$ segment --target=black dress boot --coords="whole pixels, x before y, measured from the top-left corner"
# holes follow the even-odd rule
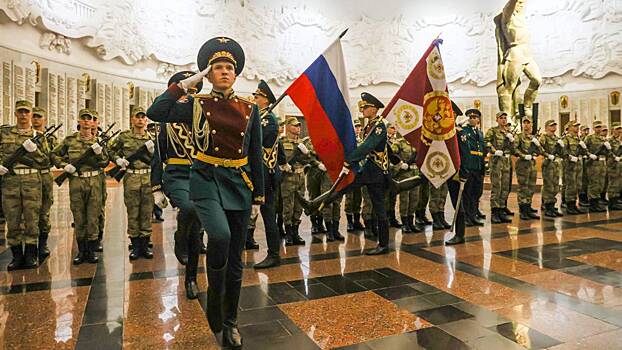
[[[87,253],[86,262],[93,264],[97,264],[99,260],[96,254],[98,244],[98,240],[92,240],[87,242]]]
[[[285,245],[287,246],[291,246],[295,245],[293,243],[292,231],[292,226],[290,225],[286,225],[285,228]]]
[[[566,204],[566,213],[569,215],[576,215],[580,214],[577,207],[576,206],[576,202],[574,201],[567,201]]]
[[[391,211],[387,212],[387,217],[388,215],[390,227],[395,228],[401,228],[402,225],[401,224],[397,219],[395,216],[395,211]]]
[[[520,215],[520,219],[523,220],[531,220],[531,217],[529,211],[529,207],[523,204],[520,204],[519,207]]]
[[[510,210],[509,209],[507,206],[503,208],[502,207],[502,211],[505,216],[513,216],[516,214]]]
[[[513,212],[509,211],[510,210],[507,207],[499,209],[499,216],[502,221],[502,223],[511,223],[512,221],[512,217],[514,214]],[[509,212],[510,214],[507,213]]]
[[[281,262],[280,257],[279,255],[274,255],[270,253],[268,253],[268,254],[264,260],[258,263],[253,266],[254,269],[263,269],[275,267],[280,266]]]
[[[540,218],[540,216],[536,213],[539,212],[535,209],[530,206],[532,205],[527,205],[527,213],[531,219],[539,220]]]
[[[377,240],[376,228],[376,221],[372,219],[368,220],[365,220],[365,228],[364,235],[366,239],[373,240]]]
[[[248,250],[255,250],[259,249],[259,245],[256,241],[255,242],[254,235],[255,228],[249,228],[247,234],[247,236],[245,244],[245,249]]]
[[[483,220],[486,220],[486,215],[482,213],[480,209],[478,207],[477,209],[477,217]]]
[[[585,207],[589,207],[590,205],[590,201],[588,197],[588,195],[583,193],[584,194],[579,194],[579,205]]]
[[[318,218],[316,215],[312,215],[311,217],[310,215],[311,227],[311,234],[313,235],[319,233],[318,222]]]
[[[140,239],[139,237],[130,237],[131,245],[131,251],[129,255],[129,258],[131,261],[139,259],[142,254],[142,248],[141,244]]]
[[[408,217],[407,215],[408,224],[410,227],[412,232],[417,233],[419,233],[425,231],[425,227],[420,225],[416,223],[414,219],[414,215],[409,215]]]
[[[49,258],[50,252],[47,242],[48,240],[49,234],[50,233],[41,231],[39,235],[38,244],[38,256],[39,264],[42,264],[48,256]]]
[[[353,224],[354,230],[359,231],[365,230],[365,227],[361,224],[360,219],[360,215],[359,213],[355,213],[353,216]]]
[[[180,211],[177,214],[177,229],[174,233],[174,253],[178,261],[182,265],[186,265],[188,258],[188,247],[189,233],[192,223],[193,216],[192,216]]]
[[[331,226],[332,230],[332,235],[335,240],[343,242],[344,240],[345,242],[345,238],[339,231],[339,220],[335,220],[337,221],[333,221]]]
[[[197,299],[200,291],[197,282],[197,277],[198,261],[199,255],[197,249],[196,253],[189,252],[188,259],[185,269],[185,279],[184,283],[186,295],[187,298],[191,300],[193,299]]]
[[[498,209],[500,208],[492,208],[491,211],[491,223],[493,224],[497,224],[502,223],[502,221],[499,215],[500,210]]]
[[[401,218],[402,226],[401,231],[402,229],[402,233],[413,233],[411,226],[409,224],[409,220],[407,216],[402,216]]]
[[[285,238],[286,236],[286,232],[282,218],[281,219],[280,215],[277,215],[277,224],[279,231],[280,237]]]
[[[151,248],[149,245],[150,237],[140,237],[141,242],[142,246],[141,252],[142,256],[143,257],[147,259],[152,259],[153,257],[153,253]]]
[[[479,218],[476,214],[475,216],[472,217],[472,222],[473,222],[475,226],[479,226],[481,227],[485,225],[484,219]]]
[[[423,218],[425,217],[425,212],[419,211],[419,210],[415,212],[415,223],[419,224],[417,225],[425,226],[426,224]]]
[[[318,216],[317,220],[318,222],[318,232],[321,233],[327,233],[327,229],[324,225],[324,221],[322,216]]]
[[[333,222],[331,221],[326,221],[326,225],[327,231],[326,236],[327,242],[331,242],[335,241],[335,238],[333,234],[333,230],[332,225],[333,227]]]
[[[299,224],[292,226],[293,232],[293,243],[294,245],[303,246],[305,245],[305,241],[303,240],[299,234],[299,228],[300,224]]]
[[[389,225],[388,220],[378,220],[378,234],[380,241],[378,245],[374,248],[365,252],[366,255],[381,255],[389,253],[388,241],[389,231]],[[382,242],[383,237],[388,240],[386,242]]]
[[[557,211],[554,206],[554,204],[548,203],[547,203],[543,205],[545,210],[544,212],[544,216],[551,218],[556,218],[557,216]]]
[[[441,215],[444,213],[434,213],[432,214],[433,222],[433,230],[444,230],[445,228],[445,226],[442,220],[441,219]]]
[[[592,212],[604,212],[607,210],[600,204],[600,200],[597,198],[592,198],[594,199],[590,199],[590,206],[589,211]]]
[[[354,223],[353,214],[346,214],[347,222],[347,232],[353,232],[355,231],[354,227]]]
[[[206,312],[209,326],[213,333],[216,335],[223,330],[223,302],[225,291],[225,278],[227,270],[227,264],[225,263],[221,268],[216,269],[209,267],[207,269],[208,284],[207,295],[207,308]]]
[[[74,259],[73,260],[73,264],[75,265],[79,265],[83,263],[86,259],[86,249],[87,241],[79,240],[77,242],[78,249],[78,253]]]
[[[465,222],[465,226],[468,227],[473,227],[477,225],[475,224],[470,216],[465,215],[465,219],[464,217]]]
[[[226,294],[223,301],[223,312],[224,320],[223,324],[222,345],[222,349],[241,349],[243,345],[242,338],[239,331],[237,323],[237,315],[240,295],[241,283],[241,278],[231,281],[227,280],[225,291]]]
[[[37,245],[35,244],[26,244],[24,247],[24,261],[22,267],[23,269],[27,269],[36,268],[37,266]]]
[[[24,261],[24,254],[22,244],[20,243],[19,245],[13,246],[10,248],[12,253],[12,259],[10,263],[8,264],[7,269],[9,271],[17,270],[22,268]]]

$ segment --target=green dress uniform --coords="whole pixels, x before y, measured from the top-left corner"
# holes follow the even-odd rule
[[[416,164],[416,149],[403,137],[399,137],[391,146],[394,154],[401,159],[401,163],[395,166],[398,168],[394,178],[399,181],[415,176],[419,175],[419,170]],[[424,228],[414,222],[414,217],[419,197],[419,189],[415,188],[411,190],[404,191],[399,194],[399,207],[402,226],[402,232],[406,233],[421,232]]]
[[[532,208],[532,199],[536,189],[536,180],[537,176],[536,159],[542,152],[538,141],[532,134],[524,133],[517,134],[514,144],[514,149],[517,159],[515,164],[516,170],[516,174],[519,187],[518,192],[518,200],[522,220],[540,219],[540,217],[536,214]]]
[[[599,135],[597,129],[603,126],[601,121],[594,121],[593,126],[595,133],[586,137],[585,142],[588,154],[585,160],[585,169],[587,173],[588,191],[587,191],[591,212],[602,212],[607,210],[601,204],[601,193],[605,190],[606,172],[607,168],[606,164],[607,154],[609,152],[607,147],[608,143],[603,137]]]
[[[152,232],[151,218],[153,210],[153,199],[151,183],[151,164],[152,152],[146,151],[146,157],[132,161],[127,167],[127,172],[123,178],[124,198],[127,214],[127,233],[132,243],[133,250],[130,256],[131,261],[137,259],[141,256],[150,259],[154,257],[147,244]],[[154,143],[149,134],[145,131],[141,134],[135,134],[132,129],[121,132],[110,144],[110,156],[119,165],[119,159],[125,159],[147,144],[147,149],[154,149]],[[132,114],[136,115],[145,111],[135,109]]]
[[[510,184],[511,156],[513,152],[513,142],[515,138],[509,131],[497,126],[491,128],[486,132],[485,139],[486,146],[491,156],[489,163],[490,171],[491,193],[490,206],[491,204],[491,223],[511,222],[511,219],[506,216],[505,208],[509,194]]]
[[[37,247],[40,231],[39,220],[42,204],[42,183],[41,174],[39,169],[49,162],[47,142],[43,139],[34,151],[26,153],[15,165],[12,170],[5,173],[2,177],[2,205],[6,219],[7,227],[6,237],[7,243],[11,250],[13,258],[7,267],[8,271],[23,268],[33,268],[37,266]],[[0,163],[4,162],[7,158],[13,155],[18,148],[31,139],[38,133],[31,128],[22,131],[15,126],[5,126],[0,128]],[[32,104],[28,101],[16,101],[15,109],[32,111]]]
[[[620,200],[620,193],[622,189],[622,179],[620,178],[622,175],[622,143],[618,137],[613,136],[608,139],[612,149],[607,153],[607,168],[608,186],[607,191],[609,202],[608,206],[610,210],[622,210],[622,203]],[[612,125],[612,129],[617,130],[622,129],[622,127],[619,122],[614,122]]]
[[[542,195],[542,205],[544,209],[544,215],[551,218],[563,216],[556,206],[557,196],[560,191],[559,185],[561,172],[561,164],[564,154],[564,142],[554,134],[545,134],[541,135],[540,141],[543,159],[542,166],[542,176],[543,180]],[[553,120],[549,120],[544,123],[546,127],[558,124]]]
[[[483,223],[478,216],[479,184],[481,173],[484,171],[483,166],[484,151],[485,145],[480,131],[469,124],[462,127],[458,135],[459,140],[462,144],[461,151],[461,169],[463,173],[461,176],[467,180],[463,191],[462,204],[464,206],[465,226],[483,226]],[[472,110],[468,110],[465,114],[470,115]]]
[[[583,176],[583,159],[584,150],[581,145],[582,141],[575,133],[567,132],[562,139],[564,144],[563,180],[565,191],[563,196],[566,202],[566,213],[572,215],[585,213],[586,211],[577,206],[577,201],[581,188]],[[566,129],[575,126],[579,126],[580,122],[570,121],[566,125]]]
[[[74,264],[80,264],[85,260],[94,263],[98,261],[95,255],[98,243],[99,221],[99,216],[102,203],[101,173],[110,161],[103,149],[100,154],[96,154],[84,162],[69,178],[70,206],[74,220],[74,234],[78,244],[79,254],[74,260]],[[66,137],[52,152],[52,158],[57,168],[63,169],[80,158],[82,154],[98,145],[96,136],[92,135],[85,139],[77,132]],[[92,112],[83,110],[79,113],[81,117],[86,114],[92,115]]]
[[[212,90],[209,94],[191,95],[186,103],[178,103],[179,98],[186,93],[178,84],[172,84],[164,93],[158,96],[147,112],[148,117],[155,121],[169,123],[174,122],[183,123],[192,128],[193,141],[197,151],[197,156],[192,165],[190,177],[190,196],[203,227],[208,234],[207,263],[208,276],[207,309],[208,322],[213,333],[218,334],[222,331],[222,347],[242,348],[241,339],[237,325],[237,316],[242,280],[242,252],[244,247],[252,205],[264,203],[264,187],[261,125],[257,107],[251,102],[236,95],[232,90],[224,91]],[[234,65],[236,75],[240,74],[244,65],[244,53],[238,43],[228,37],[212,38],[204,44],[198,54],[198,66],[203,72],[209,65],[225,61]]]

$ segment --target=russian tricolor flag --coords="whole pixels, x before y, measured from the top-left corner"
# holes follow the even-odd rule
[[[328,171],[330,177],[334,183],[339,175],[347,155],[356,148],[356,139],[351,115],[348,106],[349,97],[348,96],[346,71],[341,43],[339,38],[302,73],[285,92],[303,113],[311,141],[316,152]],[[341,183],[337,189],[338,190],[350,184],[354,179],[354,174],[352,171]]]

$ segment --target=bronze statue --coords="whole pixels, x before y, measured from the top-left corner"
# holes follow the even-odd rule
[[[500,14],[494,18],[496,29],[496,36],[498,52],[498,67],[497,90],[500,110],[518,119],[518,105],[521,101],[518,88],[521,82],[521,76],[524,72],[530,82],[522,101],[525,108],[525,117],[533,118],[533,105],[538,95],[538,90],[541,84],[542,78],[539,67],[531,55],[528,45],[529,38],[524,11],[526,0],[509,0]]]

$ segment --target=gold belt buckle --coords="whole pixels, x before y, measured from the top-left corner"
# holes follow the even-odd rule
[[[232,164],[232,160],[230,159],[223,159],[222,162],[223,166],[226,167],[231,167],[230,165]]]

